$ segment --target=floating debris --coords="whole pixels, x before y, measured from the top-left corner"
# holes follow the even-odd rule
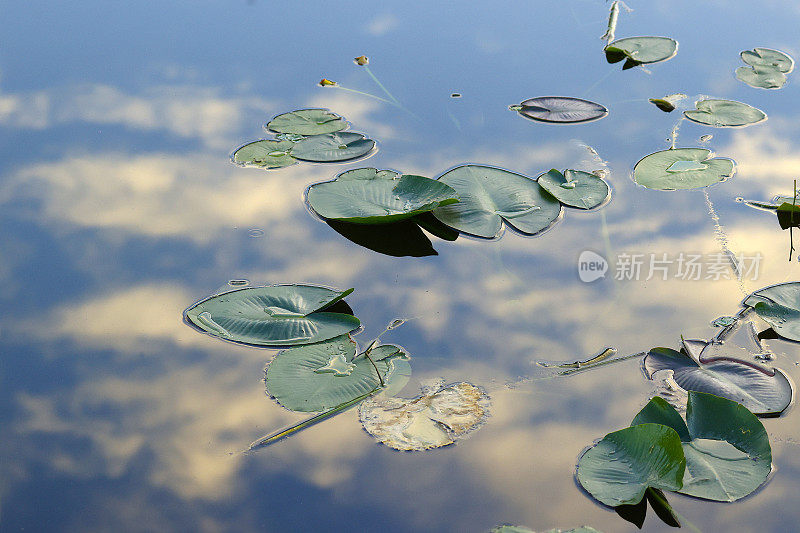
[[[360,66],[364,66],[368,64],[369,60],[367,56],[363,55],[360,56],[353,59],[354,63]]]
[[[462,96],[462,94],[460,93],[453,93],[449,96],[451,96],[451,98],[461,98]]]
[[[711,327],[727,327],[732,325],[737,322],[737,318],[733,316],[724,316],[714,319],[711,323]]]
[[[227,285],[234,286],[245,286],[249,284],[249,280],[245,279],[238,279],[234,280],[230,280]]]

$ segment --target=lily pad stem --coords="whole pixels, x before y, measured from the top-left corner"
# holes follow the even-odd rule
[[[666,499],[659,495],[657,491],[648,488],[649,493],[652,498],[659,501],[662,505],[671,510],[674,515],[683,523],[687,525],[690,529],[696,533],[703,533],[700,529],[687,519],[672,508],[666,500]]]

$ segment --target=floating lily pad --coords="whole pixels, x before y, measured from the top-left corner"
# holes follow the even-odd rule
[[[307,200],[312,209],[323,218],[354,223],[376,224],[394,222],[458,201],[458,196],[453,188],[440,181],[420,176],[404,175],[398,179],[365,179],[336,180],[313,185],[308,189]]]
[[[186,310],[185,315],[190,323],[210,335],[240,343],[268,346],[276,346],[306,344],[326,340],[349,332],[359,327],[360,321],[349,313],[325,311],[354,290],[339,291],[311,285],[275,285],[262,287],[251,287],[227,292],[207,298]]]
[[[358,180],[396,180],[400,178],[400,173],[390,170],[379,170],[375,168],[369,167],[367,168],[362,168],[349,170],[337,175],[336,179],[337,181]]]
[[[685,422],[673,406],[660,397],[654,397],[634,419],[632,425],[647,423],[663,424],[674,429],[680,436],[686,461],[686,466],[681,493],[710,500],[733,502],[750,494],[765,482],[772,468],[771,450],[767,433],[763,425],[754,414],[736,402],[706,393],[689,391]]]
[[[626,59],[623,70],[643,64],[653,63],[667,60],[677,55],[678,43],[673,39],[664,37],[644,36],[619,39],[607,45],[605,49],[607,61],[612,64]]]
[[[766,120],[767,116],[764,112],[747,104],[735,101],[715,99],[706,99],[696,102],[696,110],[689,110],[684,112],[685,117],[691,121],[716,127],[737,127],[751,125]]]
[[[704,392],[725,398],[741,404],[750,411],[760,416],[777,416],[791,404],[793,396],[793,388],[785,374],[778,369],[765,367],[747,359],[727,355],[723,356],[710,357],[702,363],[683,353],[667,348],[655,348],[650,350],[643,363],[648,378],[653,379],[655,373],[662,370],[670,370],[675,383],[686,391]]]
[[[641,185],[650,189],[665,190],[691,189],[705,187],[732,177],[735,172],[735,164],[731,159],[713,158],[712,151],[702,148],[680,148],[656,152],[645,157],[634,166],[634,180]]]
[[[343,335],[328,341],[289,349],[279,353],[267,367],[265,381],[267,392],[283,406],[293,411],[314,412],[332,409],[381,388],[381,379],[385,385],[390,383],[396,370],[395,362],[409,358],[400,348],[393,345],[379,345],[370,351],[369,358],[363,353],[357,354],[357,343],[348,335]]]
[[[677,93],[676,94],[668,95],[661,98],[651,98],[648,100],[661,110],[665,112],[671,112],[676,109],[677,104],[679,102],[687,97],[687,94]]]
[[[527,177],[499,168],[477,165],[464,165],[453,169],[439,177],[439,181],[452,187],[458,194],[460,201],[449,206],[437,208],[433,212],[434,216],[445,224],[465,233],[486,238],[494,238],[500,236],[504,222],[524,235],[532,235],[542,232],[553,224],[560,216],[562,209],[560,202],[552,197],[535,181]]]
[[[750,86],[755,88],[770,89],[779,89],[786,83],[787,79],[786,75],[778,70],[773,68],[759,66],[751,67],[746,67],[742,66],[737,68],[735,72],[736,78]]]
[[[800,282],[791,282],[776,285],[758,290],[744,300],[743,305],[754,308],[757,314],[768,323],[780,336],[793,341],[800,341]]]
[[[794,66],[794,61],[789,55],[777,50],[765,48],[756,48],[751,51],[743,51],[740,55],[743,61],[747,64],[754,67],[760,67],[773,68],[783,73],[788,73],[792,71]]]
[[[556,169],[552,169],[538,177],[537,181],[541,187],[562,203],[567,206],[583,209],[592,209],[604,203],[610,195],[610,189],[608,185],[602,178],[590,173],[567,169],[563,174]]]
[[[408,451],[435,448],[449,445],[477,428],[488,415],[489,401],[488,397],[482,389],[466,382],[461,382],[428,392],[414,399],[388,398],[384,400],[376,399],[369,399],[362,403],[359,410],[361,422],[367,432],[384,444],[394,449]]]
[[[640,503],[649,487],[673,491],[681,489],[686,464],[679,435],[674,429],[660,424],[645,423],[610,433],[583,454],[578,461],[577,470],[578,481],[594,498],[606,505],[613,507]]]
[[[260,140],[246,144],[235,151],[233,155],[233,159],[234,163],[244,166],[254,166],[267,169],[275,169],[282,168],[296,164],[297,160],[289,154],[289,150],[294,146],[294,142],[285,140],[281,141],[277,140]]]
[[[534,531],[523,526],[505,525],[501,525],[492,529],[490,533],[535,533]],[[603,533],[596,529],[588,526],[577,527],[579,528],[565,529],[550,529],[543,532],[544,533]]]
[[[347,132],[313,135],[296,142],[289,154],[299,160],[313,162],[340,162],[362,157],[370,153],[375,147],[375,141],[357,133]]]
[[[273,118],[265,127],[269,130],[278,133],[286,133],[307,136],[311,135],[328,134],[340,131],[347,128],[348,124],[342,117],[325,109],[303,109],[279,115]]]
[[[608,115],[608,109],[600,104],[579,98],[551,96],[546,96],[525,100],[518,106],[514,106],[518,113],[525,117],[536,121],[552,123],[581,123],[600,119]]]

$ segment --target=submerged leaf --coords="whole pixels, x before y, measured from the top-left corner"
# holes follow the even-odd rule
[[[735,101],[716,99],[707,99],[696,102],[696,110],[690,110],[683,112],[687,119],[699,123],[717,127],[737,127],[751,125],[766,120],[767,116],[764,112],[747,104]]]
[[[360,326],[360,320],[348,313],[325,311],[354,290],[337,291],[322,287],[307,285],[276,285],[261,287],[251,287],[230,291],[210,297],[190,307],[185,313],[186,319],[196,327],[210,335],[241,343],[268,346],[298,345],[323,341],[354,330]]]
[[[293,157],[300,160],[312,162],[336,162],[345,161],[362,157],[370,153],[375,147],[375,141],[366,137],[362,134],[349,132],[341,132],[326,134],[312,135],[295,143],[290,152]]]
[[[331,409],[381,388],[381,382],[390,385],[395,376],[407,374],[406,366],[395,365],[409,358],[398,346],[384,345],[373,348],[368,358],[363,354],[356,354],[357,348],[356,342],[348,335],[343,335],[328,341],[289,349],[279,353],[267,367],[265,381],[267,392],[283,406],[293,411],[314,412]]]
[[[282,168],[296,164],[297,160],[288,153],[294,144],[294,142],[286,140],[258,140],[244,145],[236,150],[233,155],[233,162],[242,166],[253,166],[268,169],[275,169]]]
[[[744,300],[743,305],[754,308],[757,314],[768,323],[781,336],[792,341],[800,341],[800,282],[790,282],[764,288],[754,292]]]
[[[671,112],[676,109],[677,103],[686,98],[687,94],[677,93],[676,94],[668,95],[661,98],[651,98],[648,100],[661,110],[665,112]]]
[[[633,37],[616,40],[605,47],[607,62],[614,63],[627,59],[623,69],[631,68],[635,66],[668,60],[676,55],[679,43],[672,39],[664,37],[645,36],[643,37]]]
[[[465,233],[486,238],[494,238],[500,236],[504,222],[524,235],[533,235],[541,232],[549,227],[559,218],[562,208],[560,203],[543,190],[537,182],[524,176],[499,168],[477,165],[465,165],[454,168],[438,178],[442,182],[452,187],[459,194],[460,202],[433,210],[434,216],[445,224]]]
[[[307,201],[311,208],[323,218],[354,223],[379,224],[394,222],[458,201],[458,196],[453,188],[440,181],[420,176],[404,175],[397,179],[363,179],[337,180],[312,185],[307,192]]]
[[[749,495],[765,482],[772,468],[771,450],[767,433],[763,425],[754,414],[738,403],[713,395],[690,390],[688,399],[685,423],[673,406],[660,397],[654,397],[634,419],[632,425],[647,423],[663,424],[674,429],[680,436],[686,461],[686,466],[681,493],[710,500],[732,502]]]
[[[732,177],[735,172],[735,164],[731,159],[713,158],[712,151],[702,148],[680,148],[656,152],[645,157],[634,166],[634,180],[641,185],[650,189],[665,190],[689,189],[705,187]]]
[[[422,395],[414,399],[388,398],[384,400],[370,399],[360,405],[360,418],[365,430],[382,443],[394,449],[408,451],[435,448],[452,444],[458,439],[477,428],[488,415],[489,402],[488,395],[481,389],[469,383],[461,382]]]
[[[601,105],[584,99],[568,97],[547,96],[529,99],[514,107],[522,116],[536,121],[554,123],[578,123],[596,120],[605,117],[608,113],[608,109]]]
[[[592,209],[604,203],[610,195],[610,189],[607,183],[601,178],[593,174],[581,171],[565,170],[563,174],[555,169],[538,176],[537,181],[541,187],[562,203],[567,206],[583,209]]]
[[[614,507],[621,505],[634,504],[641,502],[648,487],[675,491],[681,488],[686,465],[679,436],[673,428],[658,424],[646,423],[609,433],[580,457],[577,467],[577,478],[581,485],[596,499],[606,505]]]
[[[287,133],[303,135],[305,136],[310,135],[327,134],[340,131],[347,128],[348,124],[342,117],[325,109],[302,109],[279,115],[275,117],[266,125],[266,129],[278,133]]]

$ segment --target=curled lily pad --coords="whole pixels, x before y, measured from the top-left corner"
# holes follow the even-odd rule
[[[337,175],[336,179],[337,181],[358,180],[374,180],[378,179],[389,180],[396,180],[400,178],[400,173],[390,170],[379,170],[375,168],[370,167],[366,168],[362,168],[349,170]]]
[[[679,435],[674,429],[660,424],[645,423],[610,433],[589,449],[580,457],[577,467],[577,478],[581,485],[596,499],[604,504],[612,507],[635,504],[641,502],[648,488],[676,491],[681,488],[686,464]]]
[[[454,168],[439,177],[439,181],[452,187],[458,194],[460,199],[458,203],[433,210],[433,215],[443,223],[464,233],[486,238],[494,238],[500,236],[504,222],[524,235],[534,235],[548,228],[559,218],[562,208],[560,203],[545,192],[537,182],[527,177],[499,168],[477,165],[465,165]]]
[[[770,89],[778,89],[785,85],[787,78],[785,74],[773,68],[759,66],[751,67],[742,66],[736,69],[735,73],[736,78],[750,86],[755,88]]]
[[[364,179],[338,180],[311,185],[307,193],[307,200],[312,209],[323,218],[354,223],[373,224],[395,222],[433,209],[437,207],[457,202],[458,196],[455,190],[442,182],[421,176],[404,175],[397,179]]]
[[[687,94],[677,93],[676,94],[668,95],[661,98],[651,98],[648,100],[661,110],[665,112],[671,112],[676,109],[677,104],[682,100],[686,98]]]
[[[732,400],[742,405],[750,411],[760,416],[777,416],[788,408],[793,399],[793,387],[784,373],[778,369],[765,367],[756,363],[751,359],[740,358],[732,355],[720,355],[704,358],[702,363],[683,353],[667,348],[655,348],[650,350],[643,363],[648,378],[653,379],[656,372],[671,370],[674,382],[685,391],[704,392]]]
[[[308,137],[295,143],[289,154],[299,160],[313,162],[340,162],[362,157],[370,153],[375,147],[375,141],[357,133],[346,132],[314,135]]]
[[[735,101],[716,99],[706,99],[696,102],[696,110],[689,110],[684,112],[685,117],[691,121],[716,127],[737,127],[751,125],[766,120],[767,116],[764,112],[747,104]]]
[[[296,164],[297,160],[289,154],[289,150],[293,147],[294,142],[285,140],[258,140],[244,145],[236,150],[233,155],[233,159],[234,163],[244,166],[253,166],[268,169],[275,169],[282,168]]]
[[[678,44],[674,39],[663,37],[643,36],[619,39],[607,45],[605,49],[607,61],[612,64],[626,59],[623,70],[643,64],[653,63],[668,60],[677,54]]]
[[[556,169],[552,169],[538,177],[537,181],[541,187],[562,203],[567,206],[583,209],[592,209],[604,203],[610,195],[610,189],[608,185],[602,178],[590,173],[567,169],[563,174]]]
[[[292,348],[279,353],[267,367],[265,381],[267,392],[283,406],[293,411],[314,412],[331,409],[378,390],[392,382],[394,377],[407,374],[407,365],[394,365],[409,358],[400,347],[392,345],[383,345],[372,348],[369,352],[357,354],[357,343],[348,335],[343,335],[325,342]]]
[[[230,291],[207,298],[186,310],[185,317],[192,325],[213,336],[236,342],[255,345],[270,346],[299,345],[323,341],[352,331],[360,326],[359,320],[351,314],[343,312],[334,312],[331,307],[354,290],[338,291],[322,287],[307,285],[275,285],[262,287],[251,287]]]
[[[800,282],[791,282],[776,285],[758,290],[744,300],[743,305],[754,308],[757,314],[768,323],[780,336],[793,341],[800,341]]]
[[[787,54],[777,50],[765,48],[756,48],[751,51],[743,51],[740,55],[743,61],[747,64],[754,67],[758,66],[761,67],[773,68],[783,73],[788,73],[792,71],[794,66],[794,60]]]
[[[634,180],[639,184],[650,189],[665,190],[691,189],[705,187],[732,177],[735,172],[735,164],[731,159],[713,158],[712,151],[702,148],[680,148],[656,152],[645,157],[634,166]]]
[[[686,464],[681,493],[710,500],[733,502],[750,494],[765,482],[772,468],[772,458],[768,435],[763,425],[754,414],[736,402],[710,394],[690,390],[687,405],[685,422],[673,406],[660,397],[654,397],[634,419],[632,425],[647,423],[663,424],[674,429],[681,438]]]
[[[331,220],[325,222],[338,233],[352,242],[376,252],[395,257],[421,257],[437,255],[430,240],[414,220],[406,219],[394,223],[384,224],[356,224]]]
[[[390,398],[384,400],[369,399],[362,403],[359,410],[361,421],[366,431],[382,443],[394,449],[408,451],[435,448],[449,445],[477,428],[488,415],[489,399],[483,390],[469,383],[461,382],[428,392],[414,399]]]
[[[581,123],[600,119],[608,115],[608,109],[600,104],[579,98],[552,96],[547,96],[529,99],[514,107],[522,116],[536,121],[554,123]]]
[[[278,115],[271,120],[265,127],[269,130],[278,133],[296,134],[305,136],[334,133],[347,128],[348,124],[342,117],[325,109],[302,109]]]

